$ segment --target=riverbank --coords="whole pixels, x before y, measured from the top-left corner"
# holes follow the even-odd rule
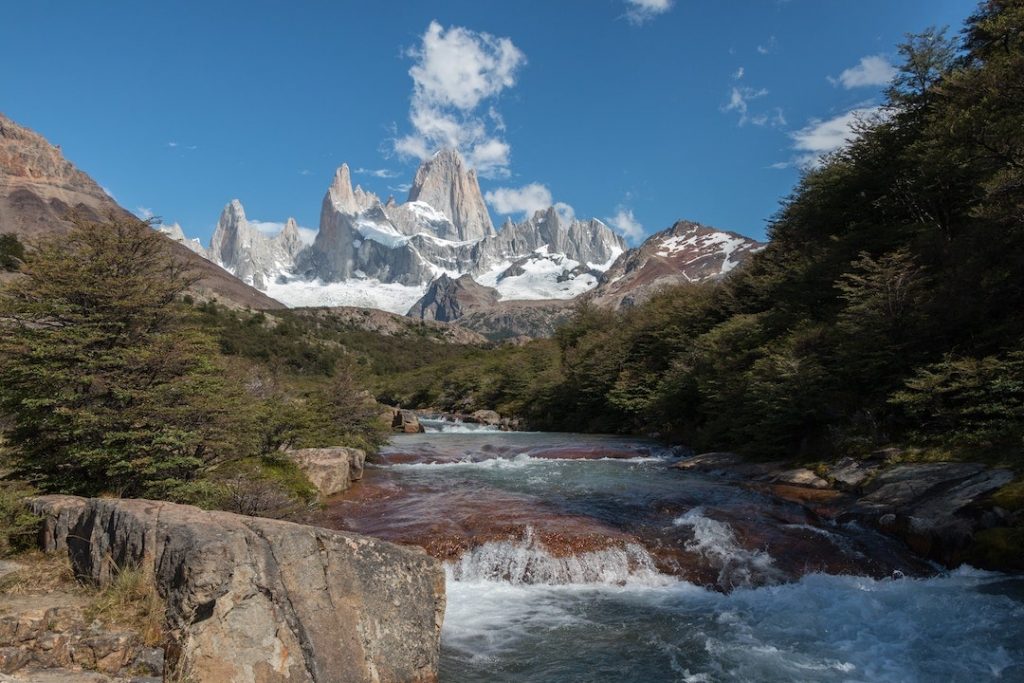
[[[964,564],[999,571],[1024,571],[1024,545],[1020,530],[1024,520],[1016,501],[1007,496],[1016,475],[1011,470],[964,462],[907,462],[897,448],[878,451],[863,459],[844,458],[834,462],[818,464],[813,470],[784,462],[754,462],[733,453],[706,453],[687,458],[674,467],[735,482],[805,506],[823,519],[835,523],[855,522],[899,539],[919,555],[951,569]]]

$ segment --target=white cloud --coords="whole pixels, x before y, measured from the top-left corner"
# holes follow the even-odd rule
[[[407,52],[415,61],[409,72],[414,84],[409,117],[415,132],[393,140],[394,150],[401,156],[426,160],[440,147],[456,147],[483,177],[507,176],[510,146],[497,135],[506,129],[501,115],[490,101],[515,84],[517,72],[526,62],[525,56],[510,40],[456,26],[446,29],[433,20],[423,35],[420,45]],[[486,102],[488,106],[486,112],[478,112]]]
[[[745,74],[745,70],[743,66],[740,66],[733,75],[733,80],[739,80],[743,78]]]
[[[656,17],[669,11],[673,4],[673,0],[625,0],[627,7],[626,17],[632,23],[636,25],[640,25]]]
[[[763,88],[758,89],[741,86],[733,86],[730,90],[729,102],[721,107],[723,112],[736,112],[739,116],[738,125],[743,126],[749,123],[758,126],[782,126],[787,123],[781,108],[777,107],[758,113],[750,113],[750,103],[767,95],[769,91]]]
[[[403,183],[395,186],[389,186],[388,189],[395,192],[404,193],[408,193],[411,188],[411,183]]]
[[[179,143],[175,141],[170,141],[166,143],[166,146],[170,148],[175,148],[179,146]]]
[[[606,221],[611,227],[619,232],[628,239],[635,242],[643,236],[643,226],[635,217],[632,210],[619,206],[615,215],[606,219]]]
[[[368,175],[378,178],[391,178],[398,177],[401,173],[387,169],[378,169],[356,168],[354,171],[355,174]]]
[[[518,188],[504,187],[485,192],[485,199],[494,209],[497,213],[505,215],[522,213],[526,216],[532,215],[536,211],[546,209],[553,205],[552,194],[547,187],[539,183],[532,183]]]
[[[776,51],[778,45],[776,37],[772,34],[766,44],[757,46],[757,52],[762,55],[766,55]]]
[[[862,121],[869,121],[882,115],[880,107],[859,107],[825,120],[813,119],[805,127],[789,134],[794,142],[793,147],[801,154],[793,161],[798,165],[806,167],[817,167],[822,156],[840,149],[857,136],[856,125]]]
[[[841,85],[847,90],[859,87],[887,85],[897,73],[897,69],[883,55],[863,56],[857,65],[843,71],[838,78],[827,77],[833,85]]]
[[[137,206],[135,212],[135,214],[139,217],[144,220],[148,220],[154,217],[154,213],[151,208],[146,207],[142,206]]]
[[[264,234],[272,237],[280,233],[285,228],[285,223],[272,221],[262,221],[249,219],[248,224]],[[301,240],[305,244],[311,244],[315,238],[317,230],[301,226],[296,226]]]
[[[252,227],[264,234],[272,236],[277,234],[284,228],[285,224],[281,222],[267,221],[262,221],[250,219],[246,222]]]
[[[574,208],[569,204],[562,202],[556,202],[553,206],[561,221],[565,223],[570,223],[575,220],[576,217]]]

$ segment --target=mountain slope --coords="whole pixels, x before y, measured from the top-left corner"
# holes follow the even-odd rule
[[[764,248],[763,244],[735,233],[717,230],[691,221],[678,221],[672,227],[651,236],[639,247],[625,253],[602,275],[599,286],[586,296],[596,305],[607,308],[622,308],[642,303],[659,289],[674,285],[720,279],[747,260],[752,254]]]
[[[59,146],[52,145],[40,135],[0,114],[0,233],[13,233],[29,243],[42,238],[65,233],[71,225],[66,216],[73,210],[89,220],[101,221],[110,216],[129,216],[129,212],[122,208],[93,180],[64,157]],[[171,252],[199,275],[201,279],[193,289],[202,296],[211,296],[233,305],[262,309],[275,309],[284,307],[281,303],[242,282],[193,251],[183,242],[171,236]]]

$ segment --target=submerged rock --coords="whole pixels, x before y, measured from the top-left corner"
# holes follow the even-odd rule
[[[425,682],[437,680],[440,631],[445,606],[444,575],[440,564],[425,553],[349,533],[147,500],[107,500],[62,496],[44,496],[30,500],[30,507],[44,518],[41,541],[45,551],[67,551],[77,575],[103,585],[111,580],[119,567],[138,566],[150,574],[160,595],[166,600],[167,656],[165,675],[168,680],[243,682]]]

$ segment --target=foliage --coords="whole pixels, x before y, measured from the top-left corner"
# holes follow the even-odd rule
[[[6,436],[15,472],[43,490],[95,494],[137,495],[197,477],[205,465],[252,453],[256,447],[252,417],[242,389],[227,376],[215,358],[210,337],[190,324],[177,299],[195,280],[166,250],[166,240],[137,220],[115,217],[107,225],[76,218],[74,228],[62,241],[45,244],[29,256],[20,279],[4,290],[0,310],[5,330],[0,340],[0,407],[14,422]]]
[[[28,549],[35,543],[41,520],[38,516],[30,512],[24,503],[24,499],[35,492],[22,482],[12,481],[0,481],[0,557]]]
[[[25,248],[15,234],[0,234],[0,271],[14,271],[18,269],[25,259]]]
[[[147,648],[163,645],[165,629],[166,604],[163,598],[157,592],[153,576],[141,566],[118,567],[114,572],[111,581],[100,589],[92,598],[86,612],[87,618],[122,627],[128,627],[138,632]]]

